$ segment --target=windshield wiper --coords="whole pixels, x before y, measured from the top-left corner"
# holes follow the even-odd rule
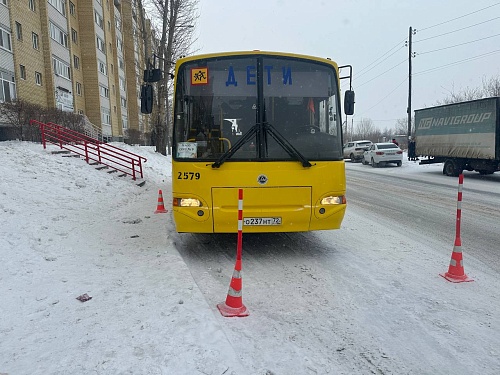
[[[301,162],[303,167],[311,167],[312,165],[288,140],[284,137],[269,123],[265,122],[263,125],[264,131],[268,132],[272,137],[291,157],[296,159]],[[257,131],[259,124],[256,124],[250,128],[247,133],[244,134],[242,138],[237,141],[230,149],[220,156],[218,160],[212,164],[212,168],[218,168],[228,159],[235,153],[246,143],[254,136]]]
[[[248,131],[248,132],[243,135],[230,149],[220,156],[218,160],[212,164],[212,168],[218,168],[237,151],[256,133],[258,124],[254,124]]]
[[[311,167],[312,165],[289,141],[283,136],[269,123],[265,122],[264,124],[264,128],[272,137],[291,157],[295,157],[297,160],[301,162],[303,167]]]

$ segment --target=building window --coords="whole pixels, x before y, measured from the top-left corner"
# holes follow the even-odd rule
[[[0,28],[0,47],[9,51],[12,51],[11,40],[11,34],[6,30],[2,28]]]
[[[62,45],[65,47],[68,47],[68,35],[62,30],[59,27],[52,23],[49,24],[50,32],[50,36],[53,40]]]
[[[70,79],[70,65],[54,57],[52,58],[54,73],[58,76],[60,76],[67,79]]]
[[[127,116],[123,115],[122,116],[122,129],[127,129],[128,127],[128,120]]]
[[[82,86],[80,82],[76,82],[76,91],[77,95],[81,96],[82,94]]]
[[[105,44],[103,40],[99,37],[97,35],[97,47],[101,52],[105,53]]]
[[[102,29],[103,29],[103,20],[101,15],[96,11],[94,12],[95,16],[95,21],[98,26]]]
[[[123,77],[119,77],[119,83],[120,89],[125,90],[126,90],[125,79]]]
[[[112,64],[110,64],[111,72],[111,74],[114,74],[114,65]]]
[[[120,69],[124,69],[124,62],[123,58],[119,57],[118,59],[119,63],[119,67]]]
[[[109,88],[102,85],[99,85],[99,88],[100,96],[107,98],[109,98]]]
[[[30,9],[34,12],[36,12],[36,0],[28,0],[29,6]]]
[[[69,3],[69,7],[70,13],[72,16],[75,16],[76,12],[75,5],[74,3],[70,1]]]
[[[32,35],[32,44],[34,49],[39,50],[39,38],[38,34],[37,34],[33,32]]]
[[[9,102],[16,98],[16,87],[13,76],[8,76],[4,73],[0,73],[0,102]]]
[[[76,30],[72,28],[71,30],[71,34],[73,43],[78,44],[78,34]]]
[[[117,38],[117,49],[122,52],[123,52],[123,43],[121,39]]]
[[[121,30],[121,20],[119,18],[115,17],[115,27],[117,30]]]
[[[17,38],[20,42],[21,41],[23,40],[22,29],[22,25],[18,22],[14,23],[16,24],[16,30]]]
[[[35,83],[40,86],[42,85],[42,74],[39,72],[35,72]]]
[[[55,8],[63,15],[65,16],[66,15],[65,4],[65,0],[48,0],[48,3],[52,5]]]
[[[106,63],[105,63],[100,60],[98,60],[98,66],[99,70],[102,74],[107,76],[107,70]]]
[[[110,125],[111,123],[111,113],[109,109],[104,107],[101,107],[101,120],[103,125]]]
[[[128,107],[127,106],[127,99],[123,97],[121,97],[121,106],[124,108]]]
[[[20,65],[20,77],[22,80],[26,80],[26,69],[24,65]]]
[[[73,62],[74,68],[79,70],[80,66],[79,57],[75,55],[73,55]]]
[[[7,6],[7,0],[0,0],[0,3],[6,6]]]

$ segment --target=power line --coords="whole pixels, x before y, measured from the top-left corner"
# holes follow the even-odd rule
[[[363,69],[359,71],[355,79],[358,79],[362,76],[370,71],[396,53],[400,50],[403,46],[391,53],[390,52],[404,41],[407,39],[405,38],[381,56],[375,60]],[[495,18],[462,28],[438,35],[423,39],[412,43],[415,43],[460,31],[466,29],[480,25],[500,18],[500,17],[495,17]],[[484,8],[468,13],[462,16],[446,21],[440,23],[420,30],[421,31],[425,30],[456,20],[487,9],[500,4],[500,2]],[[499,34],[483,38],[468,42],[447,47],[440,49],[418,53],[420,55],[435,52],[442,50],[459,46],[479,41],[500,35],[500,34]],[[358,87],[362,86],[368,83],[381,76],[403,63],[403,62],[398,64],[387,70],[375,77],[357,86]],[[390,53],[387,57],[384,56]],[[383,59],[380,61],[378,60]]]
[[[437,35],[419,40],[413,42],[413,43],[417,43],[431,39],[454,33],[460,31],[477,26],[500,18],[500,17],[495,17],[495,18],[485,21],[478,23],[465,27],[458,29],[445,33]]]
[[[376,59],[365,67],[358,72],[360,73],[367,69],[373,64],[382,58],[393,50],[397,47],[401,45],[406,39],[406,38],[399,42],[390,49],[385,53],[383,55]],[[394,51],[394,53],[389,56],[391,56],[395,53]],[[373,70],[373,67],[372,68]]]
[[[462,43],[455,45],[450,46],[441,48],[439,49],[428,51],[418,53],[416,54],[421,55],[435,52],[439,51],[456,47],[468,44],[473,43],[487,39],[489,39],[495,37],[500,36],[500,34],[496,34],[494,35],[482,38],[467,42]]]
[[[400,83],[390,92],[384,97],[374,105],[368,109],[363,113],[365,113],[369,111],[375,107],[383,101],[395,91],[404,83],[407,81],[407,77],[405,77],[405,79]]]
[[[446,67],[460,64],[466,62],[475,60],[494,54],[500,52],[500,48],[499,50],[496,50],[488,52],[484,54],[479,55],[465,59],[457,61],[437,67],[432,68],[415,73],[414,75],[419,75],[431,72],[437,70],[439,70]]]
[[[431,28],[432,28],[451,22],[465,17],[482,11],[490,8],[494,6],[500,5],[500,2],[494,4],[478,10],[473,12],[468,13],[459,17],[454,18],[450,20],[439,23],[425,28],[418,30],[421,31],[427,30]]]
[[[406,59],[397,64],[383,72],[377,76],[355,87],[358,88],[365,85],[366,84],[376,79],[392,70],[402,64],[409,60],[406,57]]]
[[[357,79],[370,71],[383,62],[396,53],[399,52],[400,49],[404,48],[404,46],[401,46],[401,47],[392,53],[384,59],[380,61],[370,69],[365,71],[364,73],[358,74]]]
[[[397,50],[392,53],[380,62],[379,60],[385,56],[392,51],[407,39],[405,38],[399,42],[381,56],[369,64],[359,71],[355,77],[354,76],[353,81],[357,79],[361,76],[375,68],[377,66],[384,61],[404,47],[405,46],[402,46]],[[341,82],[341,86],[344,86],[349,83],[345,81]],[[386,71],[374,78],[372,80],[379,77],[379,76],[384,74],[388,71]],[[378,61],[379,61],[377,64],[373,66],[372,65]],[[361,73],[365,70],[367,70],[363,73]],[[366,82],[361,85],[363,85],[368,82]],[[390,70],[393,68],[389,69]]]

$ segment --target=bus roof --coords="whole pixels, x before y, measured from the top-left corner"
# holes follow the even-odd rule
[[[179,65],[186,62],[194,60],[210,58],[225,56],[236,56],[249,55],[249,56],[256,55],[254,56],[260,55],[273,56],[292,57],[305,59],[312,60],[325,63],[332,64],[337,67],[337,63],[329,58],[324,58],[315,56],[292,53],[284,52],[263,51],[259,50],[253,50],[251,51],[240,51],[222,52],[202,54],[198,55],[194,55],[183,57],[178,59],[176,63]]]

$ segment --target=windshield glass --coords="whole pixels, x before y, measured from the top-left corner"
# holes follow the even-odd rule
[[[378,147],[380,149],[384,149],[399,148],[396,144],[390,143],[388,144],[379,144]]]
[[[359,142],[358,144],[357,142],[357,146],[363,147],[370,146],[371,146],[371,142]]]
[[[310,160],[342,160],[341,135],[336,71],[331,66],[304,60],[280,57],[252,56],[232,57],[199,60],[182,65],[177,74],[174,120],[174,157],[180,160],[195,159],[215,161],[236,145],[227,161],[236,160],[298,160],[298,155]],[[292,152],[282,145],[287,142],[299,153]]]

